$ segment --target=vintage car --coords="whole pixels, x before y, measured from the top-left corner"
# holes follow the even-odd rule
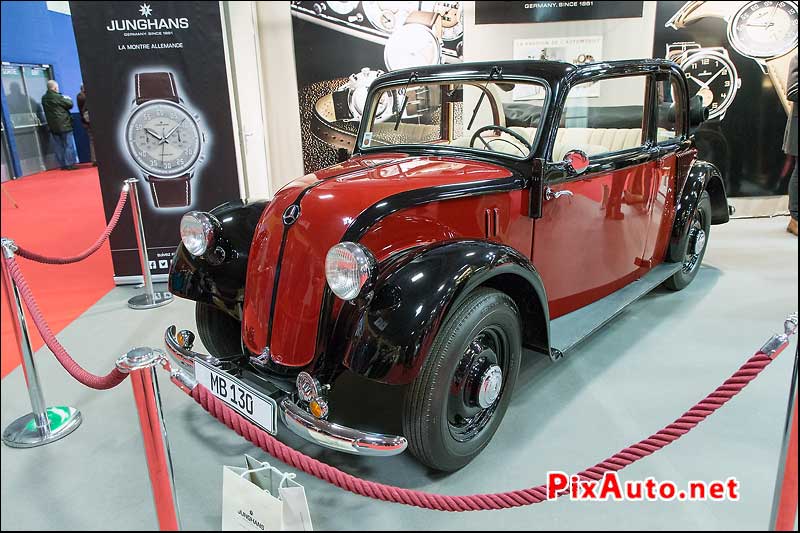
[[[686,287],[696,277],[707,246],[710,226],[727,222],[730,215],[722,178],[716,167],[699,159],[690,133],[708,113],[689,96],[686,76],[673,61],[645,59],[575,65],[548,61],[512,61],[429,66],[390,72],[375,79],[361,102],[335,101],[333,105],[364,110],[350,159],[290,182],[269,201],[232,201],[207,212],[188,212],[181,221],[181,243],[170,267],[170,291],[196,303],[197,330],[208,354],[193,351],[194,333],[171,326],[164,337],[169,351],[203,384],[243,415],[275,434],[278,416],[291,431],[321,446],[360,455],[387,456],[409,449],[424,465],[443,471],[458,470],[478,455],[498,429],[510,402],[522,358],[542,354],[555,360],[642,295],[662,284],[675,291]],[[390,386],[404,386],[401,435],[384,434],[339,421],[330,393],[345,372]],[[372,405],[367,399],[360,406],[365,415]]]

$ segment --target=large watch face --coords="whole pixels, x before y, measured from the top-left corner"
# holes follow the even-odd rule
[[[780,56],[797,46],[798,38],[798,9],[797,2],[781,1],[756,1],[745,4],[735,15],[728,26],[728,37],[732,46],[740,53],[749,57],[764,58]]]
[[[463,34],[462,10],[460,1],[425,1],[421,3],[421,10],[424,11],[438,13],[441,19],[442,31],[442,39],[446,41],[451,41],[460,38]]]
[[[393,70],[419,66],[433,65],[441,63],[441,45],[439,41],[429,28],[421,24],[408,24],[398,30],[390,36],[385,46],[384,55],[385,62],[389,70]]]
[[[738,76],[734,66],[730,60],[721,54],[714,52],[696,52],[687,55],[685,60],[681,62],[681,66],[685,73],[688,80],[690,97],[697,95],[701,97],[703,106],[709,108],[709,119],[723,115],[732,102],[738,89]]]
[[[172,102],[164,100],[154,100],[143,104],[136,109],[129,119],[126,130],[126,139],[129,152],[137,164],[149,175],[166,178],[182,176],[190,170],[200,155],[201,135],[197,122],[184,108]]]

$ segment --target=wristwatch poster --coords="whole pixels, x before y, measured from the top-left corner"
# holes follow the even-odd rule
[[[463,3],[458,1],[391,1],[333,2],[293,1],[291,7],[300,107],[304,165],[307,173],[338,162],[353,150],[369,87],[381,74],[393,70],[461,61],[463,45]],[[392,91],[383,96],[376,111],[376,122],[388,120],[396,112],[399,96]],[[413,109],[424,104],[410,101],[407,109]]]
[[[741,83],[737,70],[726,49],[721,47],[703,47],[694,42],[670,43],[667,47],[667,58],[672,60],[679,64],[683,70],[689,83],[689,97],[699,95],[703,104],[709,111],[709,119],[716,119],[723,120],[727,110],[733,102],[740,87]]]
[[[761,0],[757,1],[688,1],[667,21],[666,26],[676,30],[682,29],[698,21],[710,18],[723,20],[726,24],[726,41],[733,51],[754,61],[771,80],[776,93],[788,115],[791,111],[791,104],[786,97],[786,81],[792,53],[796,51],[798,42],[798,1],[774,1]]]
[[[143,179],[149,183],[154,206],[158,208],[187,208],[192,205],[191,181],[197,166],[203,160],[202,149],[205,139],[199,123],[199,116],[180,98],[174,74],[170,72],[137,72],[133,78],[135,96],[132,109],[125,124],[125,137],[127,150],[131,160],[141,169]]]

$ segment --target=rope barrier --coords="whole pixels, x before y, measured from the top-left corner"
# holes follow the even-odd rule
[[[5,258],[9,273],[18,288],[22,298],[29,310],[33,321],[45,342],[59,362],[70,375],[85,386],[99,390],[111,389],[121,382],[129,375],[115,368],[105,376],[97,376],[85,370],[69,355],[64,347],[59,342],[45,320],[22,273],[14,257]],[[12,290],[9,286],[8,290]]]
[[[500,493],[453,496],[423,492],[364,480],[321,462],[291,448],[248,421],[210,393],[206,388],[198,384],[191,392],[193,399],[212,415],[238,434],[284,463],[350,492],[375,499],[435,510],[452,512],[505,509],[539,503],[547,499],[546,485]],[[623,449],[614,455],[577,474],[582,480],[601,480],[605,472],[615,472],[660,450],[690,431],[735,396],[764,370],[785,346],[768,355],[761,351],[757,352],[728,379],[724,383],[672,423],[651,436]]]
[[[117,225],[128,196],[128,188],[127,184],[122,190],[117,204],[112,216],[106,228],[97,241],[93,244],[85,251],[75,256],[63,257],[57,257],[47,256],[28,250],[17,244],[17,248],[16,253],[22,257],[37,262],[48,264],[71,264],[85,259],[96,252],[108,238]]]

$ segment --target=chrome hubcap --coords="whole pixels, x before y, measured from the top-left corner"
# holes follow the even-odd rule
[[[695,237],[694,250],[694,255],[700,255],[705,247],[706,239],[706,234],[704,230],[700,229],[697,233]]]
[[[497,365],[493,365],[485,371],[481,379],[480,387],[478,393],[478,403],[481,408],[485,409],[493,405],[499,396],[502,386],[502,369]]]

